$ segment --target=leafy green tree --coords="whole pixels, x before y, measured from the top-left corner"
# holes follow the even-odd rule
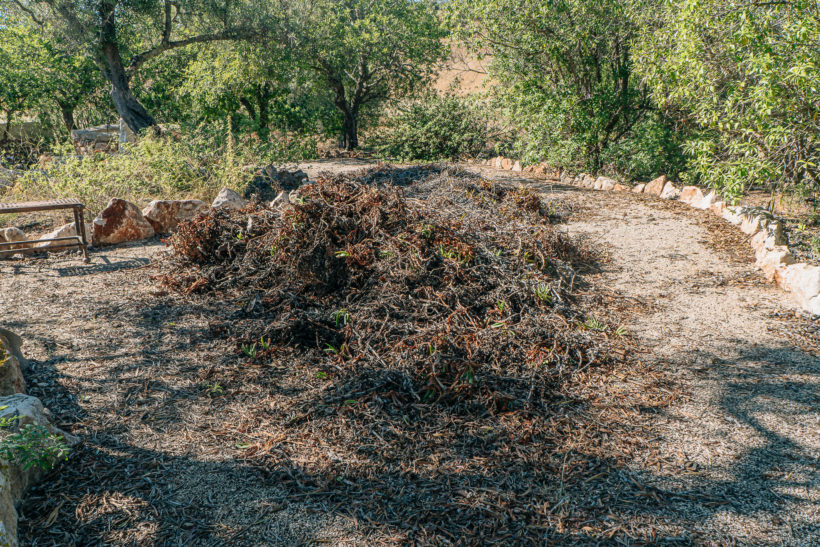
[[[203,46],[192,45],[187,47],[179,48],[146,62],[144,66],[134,74],[131,85],[135,95],[141,104],[150,112],[158,123],[184,123],[194,119],[193,106],[189,96],[184,93],[184,87],[191,65],[198,62]],[[203,86],[208,84],[203,81]]]
[[[50,40],[37,29],[31,28],[35,42],[34,58],[30,59],[29,68],[34,70],[42,80],[41,92],[57,104],[66,130],[70,133],[76,126],[74,117],[76,109],[84,104],[104,83],[92,59],[82,54],[74,54],[65,50]]]
[[[381,153],[389,157],[404,160],[416,160],[437,161],[443,159],[457,159],[467,157],[476,157],[485,151],[491,138],[490,122],[470,100],[451,94],[443,96],[430,92],[400,103],[395,114],[392,115],[383,123],[374,147]]]
[[[195,44],[256,38],[271,34],[276,18],[267,15],[281,10],[277,3],[265,0],[225,0],[218,2],[206,0],[90,0],[77,2],[68,0],[0,0],[0,9],[24,14],[45,28],[53,28],[61,39],[87,52],[95,61],[102,74],[111,85],[111,94],[114,105],[120,115],[133,131],[140,132],[156,125],[154,118],[139,101],[132,90],[131,81],[137,71],[146,63],[172,50]]]
[[[752,186],[763,186],[775,190],[819,190],[818,166],[820,160],[820,6],[814,0],[785,0],[774,2],[743,2],[736,0],[669,0],[658,13],[658,17],[647,26],[636,56],[637,68],[652,87],[654,100],[661,106],[677,108],[696,125],[698,132],[685,146],[693,158],[691,175],[732,196],[739,196]]]
[[[449,3],[448,18],[458,37],[480,55],[490,57],[490,74],[498,84],[494,90],[499,103],[521,132],[517,145],[525,159],[535,160],[546,159],[558,165],[596,170],[611,162],[614,150],[623,150],[625,140],[634,138],[651,115],[655,124],[664,122],[653,109],[646,86],[632,74],[632,42],[638,31],[639,18],[655,3],[642,0],[626,2],[619,0],[454,0]]]
[[[92,60],[86,56],[66,51],[47,38],[42,29],[22,21],[8,20],[0,30],[0,78],[0,100],[7,117],[16,113],[38,109],[47,110],[56,104],[68,132],[75,128],[74,111],[100,88],[103,82]]]
[[[430,80],[437,64],[444,56],[443,42],[444,32],[436,13],[435,3],[429,0],[303,0],[294,3],[291,13],[295,35],[294,44],[302,64],[316,75],[316,85],[328,91],[342,118],[340,145],[350,151],[358,146],[360,115],[365,108],[375,108],[388,99],[410,93]]]
[[[251,43],[235,43],[231,44],[216,44],[200,49],[196,59],[187,68],[180,92],[189,99],[197,116],[204,120],[215,121],[228,116],[232,117],[234,127],[248,127],[264,138],[271,128],[283,131],[314,131],[317,116],[328,113],[325,103],[305,85],[305,72],[294,62],[291,49],[270,44],[264,46]]]
[[[9,130],[16,116],[37,106],[46,96],[41,73],[37,70],[33,70],[31,64],[39,55],[39,43],[36,36],[25,26],[14,20],[5,19],[0,26],[0,110],[6,121],[6,130],[0,137],[0,142],[7,140]]]

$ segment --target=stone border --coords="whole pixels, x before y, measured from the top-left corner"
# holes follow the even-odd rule
[[[788,246],[788,240],[783,223],[765,209],[730,205],[713,191],[705,195],[700,188],[693,186],[677,188],[664,175],[646,184],[639,184],[631,188],[607,177],[597,177],[584,173],[573,177],[568,174],[545,163],[523,167],[520,161],[502,157],[498,157],[478,163],[485,166],[544,177],[559,181],[563,184],[604,191],[618,191],[649,194],[665,199],[678,200],[694,208],[709,211],[736,226],[745,234],[751,237],[750,244],[756,255],[756,267],[763,272],[767,280],[775,282],[783,289],[791,294],[793,298],[804,311],[820,316],[820,266],[804,263],[797,263]]]
[[[42,426],[51,434],[62,436],[68,446],[76,445],[79,441],[76,437],[62,431],[53,425],[52,415],[38,398],[26,394],[24,372],[29,366],[21,351],[22,339],[13,332],[0,327],[0,419],[6,424],[0,430],[0,439],[28,425]],[[6,460],[4,455],[0,460],[0,545],[7,547],[15,547],[19,544],[17,533],[18,516],[16,506],[24,496],[29,487],[44,479],[48,473],[36,466],[27,467],[19,462]]]

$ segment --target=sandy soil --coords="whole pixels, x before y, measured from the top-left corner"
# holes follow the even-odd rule
[[[642,483],[654,486],[669,495],[656,510],[665,515],[678,515],[685,524],[679,529],[682,537],[721,544],[750,543],[805,545],[820,542],[820,354],[820,319],[804,317],[785,292],[762,282],[753,267],[751,252],[743,244],[716,251],[712,237],[699,223],[707,214],[653,198],[613,193],[581,191],[541,184],[543,190],[566,200],[568,194],[595,214],[580,215],[566,226],[569,233],[589,237],[609,249],[611,259],[596,282],[629,294],[647,298],[659,304],[655,312],[640,315],[626,327],[637,336],[645,351],[645,360],[663,366],[685,389],[686,397],[656,418],[657,438],[636,456],[634,466]],[[494,173],[504,179],[507,173]]]
[[[56,472],[49,482],[33,491],[21,509],[21,543],[33,545],[151,544],[160,545],[400,543],[402,530],[347,518],[330,506],[321,511],[295,501],[262,469],[236,458],[236,446],[226,445],[220,432],[249,430],[240,413],[215,403],[224,387],[240,393],[243,386],[222,386],[215,380],[222,344],[208,329],[209,309],[190,307],[149,280],[149,261],[165,248],[158,240],[94,252],[91,266],[72,256],[0,261],[0,286],[5,326],[25,337],[24,352],[33,360],[27,375],[31,394],[40,397],[55,413],[61,426],[84,439],[70,462],[77,472]],[[820,540],[820,322],[800,315],[786,294],[760,280],[742,239],[724,235],[700,213],[647,197],[587,191],[521,180],[575,207],[564,230],[591,240],[607,254],[591,283],[645,303],[642,314],[624,314],[624,326],[641,349],[633,358],[669,377],[671,404],[644,412],[648,428],[627,466],[589,476],[590,483],[621,492],[628,488],[636,500],[596,509],[612,521],[612,537],[627,543],[638,534],[646,543],[691,544],[769,544],[810,545]],[[356,169],[363,164],[356,159],[303,165],[311,176],[323,169]],[[575,522],[574,540],[580,543],[600,542],[600,536],[585,535],[583,522]],[[563,527],[563,497],[547,502]],[[486,177],[517,181],[507,173],[483,170]]]

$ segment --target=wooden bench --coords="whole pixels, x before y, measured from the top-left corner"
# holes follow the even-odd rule
[[[77,235],[68,237],[48,238],[26,242],[0,242],[0,256],[24,252],[28,252],[40,250],[50,250],[77,247],[84,253],[85,262],[89,262],[87,240],[84,219],[84,204],[74,199],[58,199],[56,200],[23,202],[17,203],[0,203],[0,214],[33,212],[38,211],[48,211],[68,209],[72,209],[74,218]],[[4,249],[4,247],[18,246],[22,244],[35,244],[43,242],[57,243],[57,245],[50,245],[46,248],[33,247],[20,249]]]

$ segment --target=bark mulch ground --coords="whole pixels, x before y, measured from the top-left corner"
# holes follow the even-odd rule
[[[583,281],[601,257],[556,228],[565,209],[527,190],[440,168],[383,169],[351,176],[328,176],[302,189],[299,200],[278,211],[257,205],[241,212],[217,213],[192,221],[170,241],[171,254],[146,268],[89,274],[70,287],[71,304],[65,303],[62,280],[40,279],[59,286],[53,294],[40,294],[38,318],[24,327],[41,333],[52,318],[54,338],[30,341],[32,392],[52,408],[61,426],[82,437],[69,462],[32,493],[22,508],[21,538],[31,545],[157,544],[174,545],[337,543],[531,544],[621,541],[650,543],[685,531],[685,523],[660,523],[664,493],[640,483],[628,466],[636,451],[649,441],[651,418],[683,396],[660,369],[646,364],[619,323],[651,305]]]

